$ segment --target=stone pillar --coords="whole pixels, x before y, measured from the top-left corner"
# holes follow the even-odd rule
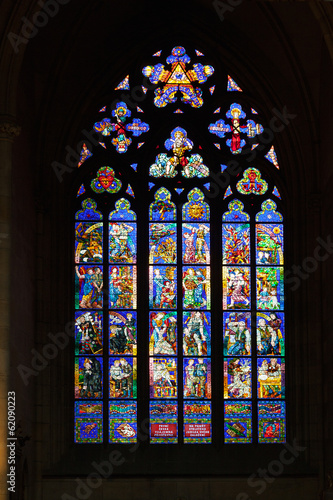
[[[7,478],[7,459],[8,455],[7,440],[8,435],[7,422],[7,404],[9,385],[8,387],[9,362],[10,295],[11,249],[11,182],[12,160],[12,144],[14,140],[20,133],[20,128],[11,120],[8,117],[0,116],[0,225],[0,500],[8,499]]]

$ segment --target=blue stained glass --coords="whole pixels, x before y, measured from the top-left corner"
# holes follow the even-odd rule
[[[78,197],[85,193],[85,189],[83,184],[82,184],[79,189],[77,194],[77,198]]]
[[[256,336],[257,348],[257,354],[261,356],[285,356],[285,337],[284,314],[285,313],[268,311],[266,312],[257,312],[257,332]]]
[[[234,80],[228,75],[228,78],[227,91],[238,91],[242,92],[242,90]]]
[[[279,169],[279,165],[276,152],[274,146],[272,146],[269,151],[265,156],[265,158],[269,160],[275,167]]]
[[[210,264],[210,228],[209,224],[187,223],[183,223],[182,228],[182,246],[183,264]]]
[[[171,54],[166,60],[167,64],[171,65],[171,70],[166,69],[161,63],[151,66],[147,66],[143,68],[142,72],[144,76],[148,77],[151,83],[156,84],[160,82],[163,83],[163,87],[158,87],[155,91],[154,105],[158,107],[164,107],[171,103],[177,102],[177,90],[182,94],[181,101],[195,108],[203,106],[202,92],[200,88],[194,86],[194,82],[203,83],[207,81],[208,77],[212,75],[214,71],[213,67],[208,65],[204,66],[199,63],[194,64],[191,70],[185,67],[191,60],[183,47],[174,47]]]
[[[135,196],[132,188],[129,184],[126,191],[126,193],[133,197],[135,197]]]
[[[115,204],[115,210],[111,212],[110,211],[109,220],[118,221],[126,220],[127,221],[132,221],[136,220],[136,213],[131,210],[130,209],[131,205],[129,201],[123,198],[120,198]]]
[[[194,188],[189,192],[188,197],[188,202],[183,205],[182,214],[184,221],[192,222],[201,221],[209,221],[210,213],[210,208],[208,204],[204,200],[204,193],[197,188]]]
[[[259,222],[279,222],[283,220],[282,216],[279,212],[275,211],[277,206],[275,202],[269,199],[269,200],[264,201],[261,206],[262,211],[257,214],[256,217],[256,221]]]
[[[252,443],[252,402],[225,401],[224,406],[224,412],[225,416],[224,425],[224,438],[226,443]]]
[[[184,443],[194,443],[207,444],[211,443],[211,403],[208,401],[184,401]]]
[[[186,356],[211,356],[211,313],[204,311],[192,311],[190,312],[183,312],[183,354]]]
[[[150,368],[149,372],[150,376],[150,397],[153,399],[177,399],[177,359],[174,357],[170,358],[162,357],[151,357],[149,360]]]
[[[182,280],[183,290],[183,309],[205,309],[209,310],[211,305],[210,275],[210,267],[208,266],[202,267],[197,266],[193,267],[183,267],[183,276]]]
[[[226,134],[231,134],[231,138],[226,140],[226,143],[232,153],[237,154],[241,153],[242,149],[245,146],[246,142],[240,135],[245,133],[248,138],[252,138],[262,133],[264,129],[263,129],[262,125],[258,124],[252,120],[247,120],[246,124],[241,124],[241,121],[246,118],[246,113],[242,110],[242,106],[236,103],[230,104],[230,109],[227,111],[226,116],[231,122],[227,124],[224,120],[220,119],[215,122],[210,124],[208,128],[209,132],[216,135],[220,138],[224,138]]]
[[[80,355],[103,355],[103,312],[83,311],[77,311],[75,314],[75,354]]]
[[[281,401],[258,401],[258,427],[259,443],[282,443],[286,442],[286,407],[285,402]]]
[[[257,308],[263,310],[284,310],[284,272],[283,267],[257,267]]]
[[[157,311],[149,313],[149,334],[150,338],[149,345],[149,355],[177,355],[177,312],[173,311]]]
[[[137,299],[137,295],[136,266],[124,265],[125,266],[111,265],[110,267],[109,282],[109,302],[110,308],[129,309],[136,309]]]
[[[83,145],[80,156],[80,160],[78,164],[78,167],[80,167],[86,160],[92,156],[92,154],[88,148],[87,148],[86,144],[83,144]]]
[[[251,382],[252,372],[252,364],[251,359],[242,357],[232,357],[234,358],[229,358],[224,361],[224,399],[250,399],[252,396]]]
[[[127,75],[118,85],[115,89],[116,90],[128,90],[130,89],[129,80],[129,75]]]
[[[137,441],[137,401],[116,400],[118,401],[109,401],[109,443],[129,443]]]
[[[75,416],[86,417],[90,417],[101,418],[103,414],[103,405],[102,401],[78,401],[76,402],[75,403]]]
[[[184,358],[184,369],[183,373],[184,393],[184,398],[207,399],[211,399],[211,362],[210,358],[192,358]]]
[[[230,186],[229,186],[226,191],[224,196],[224,200],[225,199],[233,194],[232,190],[231,190]]]
[[[76,309],[82,308],[83,309],[100,309],[103,305],[103,268],[100,266],[93,266],[81,265],[75,267],[75,305]]]
[[[109,397],[116,399],[132,399],[137,397],[137,362],[136,358],[128,357],[124,358],[116,357],[109,357],[109,379],[110,383],[109,390]]]
[[[226,222],[236,222],[249,221],[249,215],[243,211],[244,206],[243,203],[238,200],[232,200],[228,205],[229,211],[224,213],[223,217],[223,221]]]
[[[109,351],[111,355],[137,355],[137,311],[110,311],[109,316]]]
[[[235,267],[223,266],[223,310],[249,310],[251,307],[250,297],[251,299],[250,289],[251,291],[250,282],[250,268],[241,266]]]
[[[223,264],[234,264],[238,265],[245,264],[250,264],[250,224],[246,223],[224,223],[222,229],[222,244]]]
[[[75,263],[101,263],[103,256],[103,222],[97,222],[93,223],[89,222],[79,222],[75,224]]]
[[[281,196],[278,189],[276,188],[278,187],[274,187],[272,194],[276,196],[277,198],[281,199]]]
[[[256,262],[260,265],[283,265],[284,261],[284,252],[283,229],[283,224],[263,224],[256,224]]]
[[[177,166],[182,166],[181,174],[186,178],[199,177],[207,177],[209,174],[208,166],[204,165],[202,157],[198,154],[191,154],[189,157],[187,152],[193,149],[193,143],[187,136],[186,130],[180,127],[177,127],[171,131],[170,137],[165,142],[165,146],[166,150],[171,151],[173,156],[169,157],[166,153],[161,153],[156,156],[155,163],[150,166],[149,175],[156,177],[174,178],[178,173]]]
[[[102,220],[102,214],[98,211],[96,210],[97,204],[93,199],[89,198],[88,198],[82,202],[82,209],[77,212],[75,216],[76,220]]]
[[[94,124],[94,130],[100,133],[104,136],[110,136],[114,131],[117,136],[112,138],[111,143],[115,146],[117,153],[126,153],[129,147],[132,142],[131,138],[127,136],[127,132],[132,132],[133,137],[137,137],[149,130],[149,125],[137,118],[133,118],[132,123],[125,123],[130,118],[132,113],[128,108],[125,102],[121,101],[117,101],[115,108],[112,111],[112,116],[116,118],[116,124],[109,118],[105,118],[101,121]]]
[[[160,188],[154,195],[156,201],[150,205],[149,212],[151,221],[172,221],[176,220],[176,208],[175,204],[171,200],[171,194],[168,190],[164,188]]]
[[[136,254],[137,232],[136,223],[121,221],[123,222],[112,222],[109,226],[109,261],[115,263],[136,263]]]
[[[247,356],[251,355],[251,312],[246,312],[239,311],[235,312],[223,312],[223,340],[224,356]]]
[[[75,426],[74,439],[75,443],[103,443],[103,401],[82,401],[80,402],[75,402],[75,407],[74,411],[75,419]]]
[[[177,249],[177,228],[175,223],[151,223],[149,226],[149,264],[165,264],[176,263]]]
[[[176,309],[177,303],[177,297],[176,293],[177,289],[177,268],[174,266],[150,266],[149,273],[149,291],[150,289],[149,298],[150,308],[159,309]]]
[[[258,398],[265,399],[284,399],[285,395],[285,362],[284,358],[275,357],[265,358],[257,358],[258,372],[258,381],[257,385],[258,391]]]
[[[76,356],[75,359],[75,398],[79,399],[83,398],[88,399],[99,399],[103,397],[103,357],[98,357]]]

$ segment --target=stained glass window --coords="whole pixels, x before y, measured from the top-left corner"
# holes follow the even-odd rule
[[[155,200],[149,207],[149,306],[149,373],[150,395],[150,443],[178,443],[178,374],[177,317],[177,255],[177,222],[176,207],[168,190],[161,188],[155,194]]]
[[[178,46],[162,51],[158,46],[141,62],[143,81],[138,84],[131,73],[121,75],[112,84],[113,94],[99,103],[92,125],[95,141],[83,143],[75,192],[74,231],[74,298],[75,338],[73,355],[75,380],[74,403],[74,443],[135,443],[138,438],[138,414],[149,417],[149,445],[174,444],[226,444],[284,443],[286,439],[286,328],[284,282],[284,227],[278,156],[273,143],[262,139],[266,122],[246,98],[246,91],[223,69],[224,81],[215,77],[215,64],[205,51]],[[140,95],[140,99],[133,98],[133,85]]]
[[[130,208],[130,202],[125,199],[119,199],[115,205],[115,209],[109,215],[109,349],[110,356],[108,365],[109,373],[109,439],[111,443],[116,442],[124,443],[136,441],[137,431],[137,305],[137,270],[136,266],[137,256],[137,228],[136,215]]]
[[[91,199],[87,199],[82,202],[82,209],[76,213],[75,232],[75,350],[75,410],[75,442],[82,443],[97,443],[103,441],[103,348],[103,325],[102,298],[103,276],[103,229],[102,214],[96,210],[96,202]]]
[[[284,293],[284,246],[282,216],[276,209],[276,203],[268,199],[260,205],[261,211],[251,216],[243,211],[244,205],[237,199],[229,203],[228,211],[224,213],[222,227],[223,297],[223,320],[225,421],[224,434],[226,443],[250,443],[257,431],[253,429],[254,421],[258,422],[258,443],[284,442],[286,437],[285,430],[285,402],[274,401],[273,405],[270,399],[285,400],[285,372]],[[243,178],[235,185],[238,193],[247,196],[261,196],[265,194],[269,186],[261,176],[261,172],[253,167],[243,171]]]
[[[204,200],[204,194],[196,187],[188,195],[188,202],[184,204],[182,212],[182,261],[183,265],[182,274],[183,300],[183,372],[184,420],[184,443],[211,443],[211,399],[212,395],[211,376],[211,300],[210,257],[211,252],[210,243],[210,210],[208,205]]]

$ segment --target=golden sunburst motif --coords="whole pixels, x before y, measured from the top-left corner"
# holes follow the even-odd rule
[[[204,209],[202,205],[195,203],[188,208],[188,210],[189,216],[193,219],[200,219],[203,217],[204,213]]]
[[[273,230],[273,233],[276,234],[280,234],[280,232],[281,232],[279,227],[275,227]]]

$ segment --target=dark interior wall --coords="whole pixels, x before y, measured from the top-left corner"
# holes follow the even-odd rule
[[[89,127],[94,111],[105,103],[115,85],[132,69],[137,70],[158,48],[190,44],[222,61],[269,124],[275,109],[295,115],[281,131],[275,133],[275,142],[281,165],[280,189],[285,199],[288,217],[286,224],[289,237],[287,270],[313,254],[315,241],[319,234],[329,234],[331,207],[329,189],[331,152],[329,147],[332,67],[317,25],[306,2],[286,3],[244,2],[221,19],[211,2],[192,2],[190,12],[185,2],[164,9],[148,2],[128,2],[125,16],[122,4],[102,1],[93,3],[73,0],[60,8],[59,13],[28,43],[19,81],[17,116],[23,132],[14,145],[13,181],[13,238],[12,315],[12,379],[20,397],[18,405],[33,438],[27,447],[31,469],[36,469],[36,484],[43,472],[66,471],[58,465],[67,457],[66,467],[73,457],[70,453],[72,438],[72,381],[70,348],[60,349],[56,357],[29,379],[27,387],[16,369],[19,363],[31,368],[33,347],[40,353],[49,341],[48,333],[64,332],[71,319],[71,224],[70,199],[76,180],[70,166],[67,146],[76,150],[83,129]],[[323,468],[322,423],[324,417],[327,440],[326,460],[332,460],[330,449],[331,367],[329,331],[330,290],[329,281],[332,264],[328,261],[294,290],[286,288],[289,305],[289,380],[291,400],[296,402],[289,414],[290,434],[308,447],[303,458],[294,465],[293,473],[316,474]],[[126,470],[127,474],[160,473],[170,451],[155,451],[156,471],[128,462]],[[248,454],[241,469],[237,450],[222,473],[247,474],[252,470]],[[87,473],[93,457],[88,450],[84,462],[71,463],[71,473],[78,474],[83,463]],[[55,160],[69,167],[59,178],[51,165]],[[181,455],[178,462],[171,458],[169,471],[176,471],[188,457]],[[273,456],[267,451],[258,460],[265,464]],[[323,192],[325,211],[321,219],[321,199]],[[211,465],[213,470],[218,458],[212,454]],[[102,458],[107,451],[100,450],[98,457]],[[327,381],[322,399],[323,379]],[[322,344],[326,355],[322,362]],[[145,455],[138,455],[136,461],[144,459]],[[190,470],[191,462],[182,470]]]
[[[320,159],[319,164],[320,187],[319,191],[321,195],[319,202],[322,214],[321,238],[326,242],[325,251],[321,251],[322,262],[319,269],[322,280],[322,317],[320,323],[323,338],[322,347],[323,356],[321,365],[323,380],[322,402],[323,420],[323,452],[326,474],[328,473],[333,462],[333,443],[332,426],[333,402],[332,398],[333,368],[331,352],[333,348],[331,330],[332,325],[331,302],[331,282],[333,275],[332,249],[330,243],[332,239],[332,226],[333,208],[331,192],[332,172],[332,150],[329,142],[333,132],[333,125],[330,116],[333,105],[333,96],[331,83],[333,76],[333,70],[327,47],[323,46],[322,56],[320,101],[319,136]],[[316,240],[316,247],[320,242]]]

